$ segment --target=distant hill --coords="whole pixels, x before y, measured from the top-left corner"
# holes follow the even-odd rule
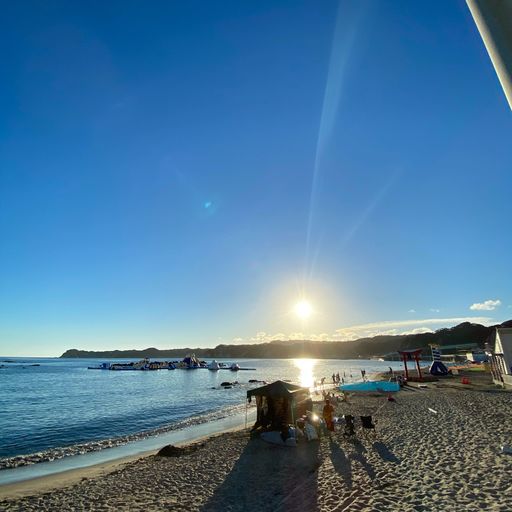
[[[482,347],[494,331],[495,327],[512,327],[512,319],[501,324],[488,327],[482,325],[465,322],[450,328],[444,328],[431,333],[400,335],[387,335],[363,338],[352,341],[341,342],[337,341],[310,341],[306,340],[288,341],[274,341],[267,343],[235,345],[219,345],[214,348],[186,348],[162,350],[151,348],[139,350],[89,351],[71,349],[62,354],[61,358],[163,358],[168,359],[181,358],[190,353],[194,353],[200,358],[293,358],[306,357],[324,359],[344,359],[378,357],[399,350],[418,348],[429,348],[429,344],[448,345],[468,343],[476,343]]]

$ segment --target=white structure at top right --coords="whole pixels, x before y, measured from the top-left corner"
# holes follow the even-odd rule
[[[494,382],[506,386],[512,386],[512,328],[497,327],[495,335],[495,344],[491,362],[491,368]]]
[[[466,0],[469,8],[485,45],[509,104],[512,110],[512,0]]]

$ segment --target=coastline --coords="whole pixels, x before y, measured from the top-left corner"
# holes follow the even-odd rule
[[[63,471],[6,484],[0,484],[0,500],[6,499],[19,498],[29,495],[43,493],[73,485],[84,479],[100,478],[130,463],[156,455],[159,449],[154,449],[134,455],[124,457],[92,465]],[[182,447],[191,445],[215,438],[229,433],[239,431],[244,429],[244,425],[239,425],[219,432],[207,434],[187,441],[178,442],[173,446]]]
[[[202,439],[245,426],[245,412],[223,417],[215,420],[190,425],[184,428],[174,429],[121,445],[79,455],[68,456],[49,462],[43,462],[0,470],[0,496],[2,490],[8,486],[54,476],[62,475],[95,467],[107,466],[122,461],[133,460],[157,452],[163,445],[170,444],[181,446]],[[255,413],[254,409],[249,409],[247,416],[248,422],[254,421]]]
[[[0,484],[0,499],[13,498],[19,498],[27,495],[47,492],[51,490],[60,488],[72,485],[84,478],[94,478],[99,477],[114,470],[118,467],[157,452],[149,452],[144,454],[136,455],[94,465],[80,468],[67,470],[49,475],[31,478],[26,480],[18,481],[14,483]]]
[[[218,372],[160,371],[146,372],[97,372],[87,370],[87,362],[81,361],[72,362],[52,359],[48,361],[36,360],[40,366],[22,366],[28,361],[18,361],[0,372],[6,390],[4,406],[9,413],[0,420],[2,436],[0,464],[0,483],[4,469],[49,462],[68,457],[113,448],[189,425],[244,411],[246,391],[258,385],[253,379],[269,381],[280,379],[312,383],[312,367],[302,368],[293,360],[273,361],[258,361],[257,372],[225,375]],[[312,362],[317,378],[339,372],[348,379],[357,378],[363,365],[370,375],[387,367],[384,363],[334,360]],[[21,390],[30,387],[32,401],[28,407]],[[221,384],[236,380],[240,384],[228,389]],[[54,402],[54,396],[60,397],[58,408]]]
[[[491,386],[486,375],[475,375],[470,385],[462,385],[459,378],[428,383],[426,388],[410,385],[397,394],[395,402],[389,402],[383,395],[352,395],[348,403],[337,403],[337,414],[373,414],[377,427],[376,438],[366,435],[358,428],[355,441],[346,439],[340,431],[317,442],[301,443],[295,448],[272,445],[251,437],[248,431],[240,428],[194,441],[196,450],[180,457],[163,457],[150,454],[67,475],[61,486],[55,487],[58,478],[25,483],[0,492],[0,509],[7,510],[41,511],[79,509],[84,510],[170,510],[251,512],[283,510],[329,511],[334,510],[364,510],[439,511],[449,509],[470,511],[489,510],[504,512],[512,509],[512,498],[509,491],[512,478],[512,457],[501,452],[501,446],[512,440],[512,428],[507,420],[512,414],[511,393]]]

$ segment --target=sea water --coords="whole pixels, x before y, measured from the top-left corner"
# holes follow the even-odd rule
[[[332,383],[331,375],[338,372],[348,382],[361,380],[361,369],[366,370],[368,376],[376,372],[386,371],[390,366],[400,370],[401,363],[370,360],[311,360],[277,359],[237,360],[241,367],[257,368],[256,370],[235,372],[224,370],[215,372],[204,369],[190,370],[126,371],[88,370],[88,366],[98,365],[106,360],[42,358],[0,358],[0,469],[47,461],[121,445],[149,437],[242,413],[245,409],[246,391],[261,384],[248,383],[250,379],[270,382],[279,379],[310,387],[324,376],[326,383]],[[225,389],[220,384],[226,381],[239,381],[230,389]]]

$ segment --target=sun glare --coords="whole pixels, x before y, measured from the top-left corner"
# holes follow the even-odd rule
[[[312,388],[314,383],[313,374],[313,368],[315,364],[315,361],[311,359],[295,359],[294,362],[295,366],[299,369],[299,376],[300,386]]]
[[[299,318],[304,320],[310,317],[312,313],[312,307],[310,303],[306,300],[302,300],[296,304],[294,308],[295,313]]]

